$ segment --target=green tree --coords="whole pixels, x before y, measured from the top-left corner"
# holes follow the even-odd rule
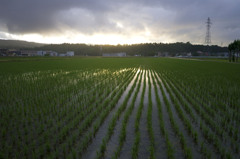
[[[233,42],[228,45],[229,55],[229,60],[230,62],[233,61],[231,62],[238,62],[238,58],[240,49],[240,40],[234,40],[234,42]],[[236,61],[235,61],[235,57],[236,57]]]

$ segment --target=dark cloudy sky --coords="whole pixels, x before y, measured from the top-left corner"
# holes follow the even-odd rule
[[[207,18],[210,17],[212,21],[211,32],[211,36],[212,44],[225,45],[234,40],[240,38],[240,0],[0,0],[0,39],[20,39],[30,41],[53,43],[60,43],[64,42],[73,43],[86,43],[99,44],[106,43],[113,44],[153,42],[188,42],[199,44],[203,44],[205,39]]]

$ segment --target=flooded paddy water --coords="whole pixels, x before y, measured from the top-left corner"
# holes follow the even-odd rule
[[[122,158],[137,158],[141,159],[150,158],[240,158],[239,150],[240,142],[239,90],[238,76],[234,76],[238,73],[238,66],[223,64],[231,69],[233,77],[220,75],[230,73],[222,69],[216,72],[215,70],[222,67],[218,63],[204,62],[215,68],[209,73],[202,71],[197,72],[191,68],[192,64],[204,67],[202,62],[171,59],[146,59],[140,63],[130,64],[126,66],[121,63],[109,65],[102,64],[94,67],[87,64],[85,68],[79,68],[75,65],[66,69],[39,70],[14,73],[0,73],[1,86],[0,103],[0,114],[1,118],[0,125],[0,146],[1,150],[0,158],[82,158],[86,159],[99,158]],[[213,79],[206,83],[204,76]],[[218,83],[222,87],[215,87]]]

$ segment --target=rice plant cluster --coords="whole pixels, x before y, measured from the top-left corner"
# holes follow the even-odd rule
[[[48,58],[30,58],[22,60],[21,58],[12,58],[0,61],[0,158],[109,158],[153,158],[184,158],[188,159],[203,158],[240,158],[240,65],[215,61],[204,61],[162,58]]]

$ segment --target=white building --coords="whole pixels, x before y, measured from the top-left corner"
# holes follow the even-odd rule
[[[119,53],[103,53],[102,56],[109,57],[126,57],[126,53],[125,52],[121,52]]]
[[[67,55],[62,53],[58,55],[62,57],[65,56]]]
[[[168,57],[169,55],[169,53],[167,52],[158,52],[158,56],[161,57]]]
[[[46,52],[47,51],[37,51],[37,56],[45,56]]]
[[[21,53],[22,56],[37,56],[37,51],[27,50],[22,50]]]
[[[58,56],[58,53],[53,51],[37,51],[37,56]]]
[[[49,56],[58,56],[58,53],[53,51],[52,50],[49,54],[51,55]]]
[[[74,56],[74,51],[68,51],[66,54],[66,56]]]
[[[191,52],[187,53],[188,58],[189,57],[193,56],[192,55]]]

